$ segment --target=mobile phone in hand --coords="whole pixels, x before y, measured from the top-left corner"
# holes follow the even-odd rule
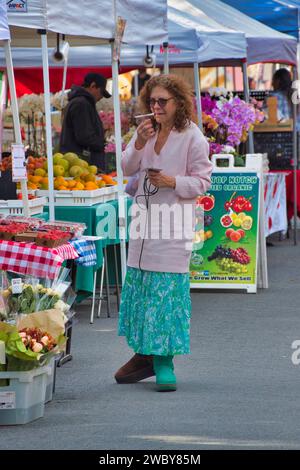
[[[150,114],[145,114],[137,115],[134,117],[136,121],[136,122],[138,125],[142,123],[144,120],[148,119],[152,119],[154,117],[154,113],[148,113]]]

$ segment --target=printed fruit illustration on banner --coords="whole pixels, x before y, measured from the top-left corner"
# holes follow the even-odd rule
[[[206,195],[200,196],[198,199],[197,203],[198,205],[202,205],[204,209],[204,211],[210,211],[214,208],[215,202],[215,198],[213,195],[207,194]]]
[[[252,228],[253,220],[251,216],[246,216],[242,222],[241,227],[245,230],[250,230]]]
[[[233,221],[230,215],[229,215],[226,214],[221,217],[220,222],[223,227],[230,227],[233,223]]]
[[[247,198],[241,195],[236,197],[234,197],[236,193],[235,191],[231,196],[229,200],[225,202],[224,206],[225,210],[229,211],[231,209],[236,213],[245,211],[248,212],[252,211],[254,205],[250,202],[253,197],[254,196],[249,196],[251,197]]]
[[[210,226],[213,222],[213,216],[211,215],[204,215],[204,225],[205,227]]]
[[[205,241],[210,239],[213,237],[213,233],[211,230],[205,231],[202,229],[198,230],[200,231],[195,232],[195,234],[194,238],[193,243],[198,243],[205,242]]]
[[[204,284],[214,284],[241,285],[247,288],[256,283],[256,269],[257,247],[259,191],[259,179],[256,173],[243,173],[217,172],[212,174],[212,185],[208,194],[204,194],[198,198],[196,206],[196,218],[198,222],[196,234],[196,242],[193,246],[194,250],[191,257],[190,270],[190,278],[192,286]],[[202,208],[202,220],[199,211],[200,204]],[[201,228],[199,221],[204,221]]]
[[[247,251],[243,248],[232,249],[225,246],[219,245],[212,254],[208,257],[208,261],[212,261],[215,260],[217,265],[222,271],[226,271],[238,273],[247,273],[249,269],[245,266],[250,263],[251,259]]]

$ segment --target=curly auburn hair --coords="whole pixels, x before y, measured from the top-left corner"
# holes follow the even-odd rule
[[[141,91],[139,96],[140,104],[143,112],[148,113],[152,112],[150,106],[150,99],[152,90],[156,87],[161,87],[167,90],[173,97],[176,103],[176,110],[174,124],[175,129],[180,132],[186,128],[190,123],[190,122],[195,120],[193,103],[192,99],[193,95],[191,88],[184,80],[176,75],[165,74],[163,75],[155,76],[148,80]]]

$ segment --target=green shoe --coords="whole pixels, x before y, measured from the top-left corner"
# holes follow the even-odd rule
[[[176,391],[176,377],[174,371],[174,366],[172,360],[174,356],[161,356],[153,355],[153,362],[154,370],[156,375],[156,379],[157,391]]]

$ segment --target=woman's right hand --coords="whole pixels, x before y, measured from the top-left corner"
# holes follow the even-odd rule
[[[137,138],[135,144],[136,150],[140,150],[145,146],[147,141],[155,135],[155,132],[151,119],[145,119],[137,128]]]

